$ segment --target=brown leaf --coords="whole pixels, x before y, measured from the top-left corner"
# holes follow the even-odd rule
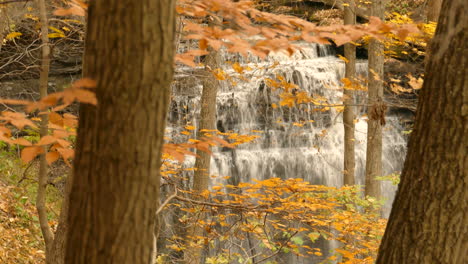
[[[95,88],[96,86],[97,85],[95,80],[88,78],[83,78],[74,82],[72,85],[73,88]]]
[[[195,67],[196,65],[194,61],[194,56],[190,56],[185,54],[176,54],[175,57],[175,61],[186,65],[191,67]]]
[[[33,160],[36,156],[43,153],[44,152],[44,148],[39,146],[29,146],[31,147],[26,147],[22,150],[21,154],[21,158],[23,162],[28,163]]]
[[[0,135],[5,135],[9,137],[11,136],[11,130],[6,127],[5,127],[1,125],[0,126]]]
[[[54,151],[50,152],[49,151],[46,155],[46,159],[48,164],[50,165],[54,162],[58,160],[60,156],[58,152]]]
[[[63,139],[56,139],[58,144],[59,144],[63,147],[66,148],[70,146],[72,144],[68,141]]]
[[[42,137],[36,145],[40,146],[52,144],[56,142],[58,140],[54,137],[49,135],[45,135],[47,136]]]
[[[85,103],[95,105],[97,104],[97,100],[95,94],[95,93],[85,89],[77,88],[70,88],[66,90],[65,89],[63,100],[65,104],[70,104],[75,100],[81,103]]]
[[[63,126],[64,125],[64,121],[61,115],[55,112],[50,112],[49,115],[49,122],[50,122],[59,126]]]
[[[199,42],[199,46],[200,50],[206,50],[208,47],[208,43],[206,39],[200,39]]]
[[[60,8],[54,11],[54,15],[59,16],[67,16],[74,15],[81,16],[85,16],[85,10],[82,8],[78,6],[74,6],[72,7],[67,9],[63,8]]]
[[[1,99],[0,97],[0,103],[2,104],[19,105],[27,105],[31,103],[30,101],[23,100],[7,99]]]
[[[216,142],[220,144],[222,146],[230,148],[234,148],[234,145],[231,144],[223,139],[220,138],[216,136],[210,136],[210,140],[211,139]]]
[[[63,158],[65,160],[67,160],[74,157],[74,151],[73,149],[63,148],[57,148],[57,150]]]
[[[24,138],[20,138],[10,141],[10,143],[19,145],[24,146],[32,146],[32,143]]]

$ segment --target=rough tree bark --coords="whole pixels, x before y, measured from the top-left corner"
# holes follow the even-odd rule
[[[369,67],[368,104],[368,125],[367,140],[366,163],[365,188],[365,195],[380,198],[381,194],[380,187],[380,182],[374,178],[382,175],[382,127],[385,123],[385,114],[386,108],[383,102],[383,82],[384,60],[384,47],[382,42],[376,39],[372,39],[369,44]],[[374,0],[371,6],[371,15],[384,20],[385,0]]]
[[[355,185],[355,143],[354,139],[355,127],[354,123],[355,115],[354,110],[352,105],[354,101],[354,92],[349,89],[343,89],[344,103],[343,121],[344,127],[344,185]],[[345,77],[350,80],[354,80],[356,73],[356,48],[354,44],[349,43],[344,46],[344,54],[347,60],[345,67]],[[354,12],[355,6],[354,0],[348,0],[349,6],[345,6],[344,23],[350,25],[354,25],[356,22],[356,16]]]
[[[69,197],[71,188],[72,180],[72,175],[68,175],[65,188],[64,194],[64,198],[62,202],[62,205],[58,222],[57,228],[55,232],[53,243],[52,243],[50,252],[46,256],[46,264],[64,264],[65,259],[66,239],[68,230],[68,226],[67,222],[69,206]]]
[[[198,137],[203,136],[204,132],[200,130],[212,130],[216,129],[216,101],[218,86],[218,82],[211,72],[213,70],[219,67],[219,57],[218,52],[212,51],[205,57],[205,69],[203,79],[203,89],[201,99],[201,108],[200,119],[198,129]],[[194,174],[193,191],[200,191],[207,190],[209,185],[209,179],[211,155],[201,150],[197,150],[197,156],[195,166],[196,170]]]
[[[441,8],[442,2],[442,0],[429,0],[427,6],[427,20],[429,21],[438,22],[438,20]]]
[[[216,129],[216,102],[218,86],[218,82],[211,71],[219,67],[219,53],[215,51],[211,50],[209,54],[205,58],[205,69],[203,75],[203,89],[201,99],[201,110],[198,128],[198,137],[202,137],[204,133],[200,130],[212,130]],[[211,155],[203,151],[197,149],[197,156],[195,164],[196,169],[194,173],[193,184],[193,191],[196,193],[209,189]],[[189,247],[184,254],[185,263],[195,264],[201,263],[203,248]],[[192,225],[188,231],[188,236],[195,237],[203,236],[203,229],[199,228],[195,225]],[[199,214],[199,218],[204,218],[204,214]]]
[[[415,124],[409,143],[408,153],[398,190],[384,237],[379,252],[377,263],[386,264],[426,263],[457,264],[468,263],[468,154],[468,28],[468,2],[464,0],[450,0],[443,3],[440,20],[432,46],[433,55],[431,56],[425,72],[425,81],[420,95]]]
[[[69,229],[67,240],[65,263],[70,264],[92,264],[117,263],[148,264],[154,260],[154,237],[155,215],[159,193],[161,153],[171,82],[173,77],[175,21],[175,0],[143,0],[139,1],[127,0],[110,0],[106,1],[91,1],[88,10],[88,22],[84,61],[84,76],[96,80],[97,106],[81,105],[73,182],[71,190],[68,221]]]

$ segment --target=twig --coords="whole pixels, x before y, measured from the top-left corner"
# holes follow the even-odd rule
[[[265,261],[279,254],[284,247],[290,240],[291,242],[292,237],[293,237],[299,232],[297,231],[289,237],[288,240],[281,244],[277,251],[268,256],[264,258],[259,260],[258,262],[254,262],[254,264],[257,264]]]
[[[202,205],[210,206],[215,207],[221,207],[246,210],[251,210],[259,208],[261,206],[251,206],[249,207],[241,205],[219,204],[221,203],[219,203],[205,202],[191,199],[184,197],[178,196],[173,197],[177,200],[182,201],[183,201],[195,204]]]
[[[0,2],[0,5],[8,4],[13,3],[24,2],[28,2],[31,0],[8,0],[10,1],[6,1]]]
[[[156,213],[156,215],[160,214],[164,208],[172,199],[176,198],[178,193],[177,194],[177,189],[176,187],[174,193],[165,200],[157,210]]]
[[[23,180],[27,179],[27,175],[26,174],[27,172],[34,162],[33,160],[32,163],[31,161],[23,172],[22,177],[17,183],[17,187],[18,186],[22,183]]]

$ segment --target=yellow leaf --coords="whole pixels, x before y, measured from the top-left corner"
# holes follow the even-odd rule
[[[65,36],[64,34],[58,33],[49,33],[48,36],[50,38],[64,38]]]
[[[48,27],[48,28],[53,31],[60,34],[64,34],[65,33],[61,30],[55,27],[51,26]]]
[[[237,62],[232,65],[232,66],[234,70],[240,74],[242,74],[244,69],[238,62]]]
[[[18,32],[12,32],[8,34],[7,35],[5,38],[7,40],[11,40],[15,38],[17,38],[23,35],[22,33]]]
[[[187,125],[189,126],[185,126],[185,129],[189,130],[193,130],[196,128],[193,126]]]
[[[339,59],[343,60],[345,63],[349,63],[349,60],[346,58],[340,55],[338,55]]]
[[[31,14],[25,14],[24,17],[27,18],[31,19],[35,21],[39,21],[39,18],[38,17]]]
[[[337,111],[338,112],[343,112],[344,110],[344,106],[334,106],[334,107]]]
[[[223,70],[219,69],[216,69],[212,72],[213,74],[217,80],[226,80],[226,74]]]

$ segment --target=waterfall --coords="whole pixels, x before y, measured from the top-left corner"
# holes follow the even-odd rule
[[[223,53],[224,61],[238,62],[245,67],[249,66],[252,70],[243,75],[244,80],[220,81],[217,103],[217,128],[221,131],[231,131],[241,134],[256,134],[260,137],[253,142],[239,146],[232,150],[219,148],[214,151],[211,164],[211,174],[219,177],[212,182],[224,181],[222,176],[231,176],[233,182],[246,182],[274,177],[284,178],[302,178],[312,183],[338,187],[342,185],[344,131],[341,114],[334,107],[324,111],[314,111],[318,107],[310,103],[292,107],[281,107],[273,108],[272,104],[279,105],[280,100],[275,92],[265,84],[265,78],[275,78],[278,74],[298,86],[301,91],[305,91],[312,96],[317,95],[326,98],[328,103],[341,104],[342,92],[340,88],[340,81],[344,76],[344,62],[334,56],[333,52],[328,46],[313,44],[300,44],[301,48],[290,57],[282,53],[270,55],[266,60],[261,61],[255,57],[245,58]],[[167,131],[175,138],[179,137],[177,127],[190,122],[196,125],[199,111],[199,96],[202,86],[195,76],[197,69],[178,69],[170,110],[169,122],[173,127]],[[401,171],[406,153],[406,138],[401,134],[402,129],[397,116],[387,116],[387,123],[384,128],[383,151],[383,171],[385,175]],[[366,94],[357,92],[355,101],[358,118],[356,125],[356,170],[357,184],[364,185],[367,122],[362,116],[365,111]],[[382,192],[387,201],[384,207],[385,214],[388,216],[396,187],[386,182],[382,184]],[[367,76],[367,61],[357,61],[357,74]],[[223,66],[225,72],[234,77],[240,75],[227,64]],[[193,164],[194,157],[187,159],[187,164]]]

